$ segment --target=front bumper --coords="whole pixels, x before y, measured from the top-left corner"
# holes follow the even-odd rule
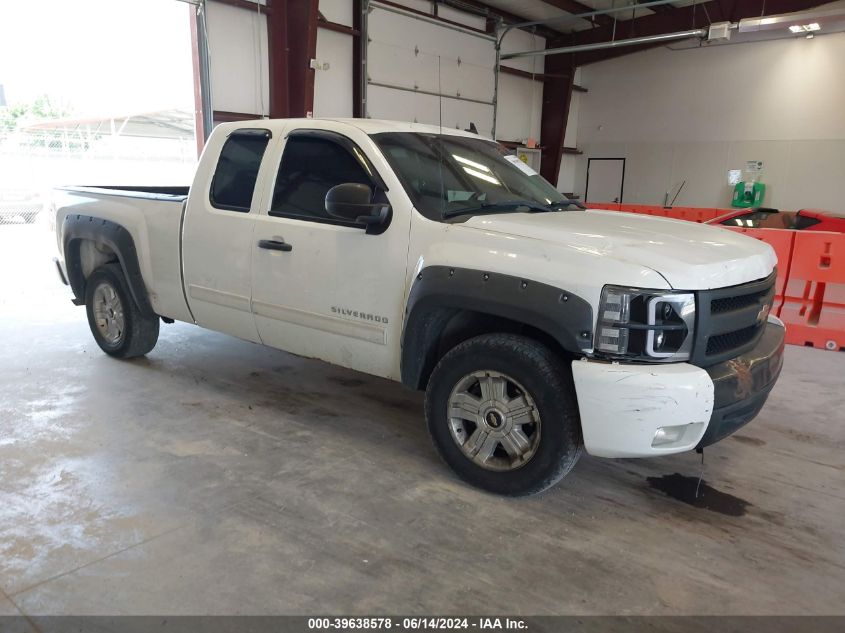
[[[765,331],[755,347],[742,356],[705,368],[686,363],[658,364],[623,364],[581,359],[572,363],[585,449],[592,455],[604,457],[644,457],[671,454],[709,445],[731,434],[758,414],[782,369],[784,329],[779,319],[770,316]],[[670,441],[656,441],[657,433],[670,432]]]
[[[702,447],[710,445],[730,435],[756,417],[762,408],[782,369],[785,337],[785,329],[782,322],[774,317],[770,317],[761,339],[752,350],[736,358],[705,368],[714,385],[714,408],[707,430],[697,446]]]

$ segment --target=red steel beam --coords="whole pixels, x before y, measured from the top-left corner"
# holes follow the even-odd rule
[[[352,79],[353,83],[352,88],[352,116],[358,118],[363,118],[365,113],[363,101],[362,86],[363,79],[364,39],[361,34],[363,26],[362,0],[352,0],[352,24],[353,28],[356,33],[353,37],[352,72]]]
[[[285,13],[285,0],[270,0],[273,11],[269,14],[267,22],[268,32],[268,62],[269,84],[269,113],[271,118],[284,118],[288,116],[289,110],[288,79],[288,59],[287,36]]]
[[[327,19],[318,19],[317,27],[345,34],[352,36],[359,35],[360,31],[352,27],[342,24],[326,20]]]
[[[213,113],[213,119],[215,123],[243,121],[249,121],[263,118],[258,114],[226,111],[214,110]]]
[[[543,85],[543,100],[541,114],[541,175],[554,185],[557,183],[564,147],[565,136],[574,83],[574,68],[568,65],[568,60],[562,56],[549,56],[546,60],[545,70],[553,77]]]
[[[596,9],[575,0],[542,0],[542,2],[571,14],[577,14],[590,12]],[[600,26],[611,26],[615,20],[611,16],[603,14],[592,16],[593,23]],[[591,18],[585,18],[589,21]]]
[[[270,118],[306,117],[313,113],[315,71],[310,68],[310,60],[316,58],[316,39],[318,23],[318,0],[272,0],[268,17],[268,44],[270,83]]]
[[[286,5],[288,57],[289,65],[288,79],[290,83],[288,90],[289,94],[289,116],[294,117],[310,116],[313,114],[315,70],[310,68],[310,60],[316,59],[318,0],[288,0]]]
[[[559,75],[553,75],[546,73],[533,73],[519,69],[503,65],[500,65],[499,69],[501,73],[520,77],[532,80],[545,82],[561,76]]]

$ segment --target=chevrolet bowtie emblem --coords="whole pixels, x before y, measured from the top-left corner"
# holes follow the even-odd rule
[[[761,308],[756,317],[756,323],[759,324],[765,322],[769,314],[771,307],[769,304],[764,304]]]

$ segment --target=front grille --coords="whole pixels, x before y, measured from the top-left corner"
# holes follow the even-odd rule
[[[718,314],[726,312],[730,312],[742,309],[752,305],[758,305],[762,296],[766,294],[766,291],[746,295],[734,296],[715,299],[711,301],[711,314]]]
[[[766,306],[771,307],[774,297],[776,272],[773,272],[768,278],[732,287],[697,292],[697,318],[694,349],[691,360],[694,364],[704,367],[728,360],[747,352],[757,343],[765,327]]]
[[[706,355],[710,356],[723,353],[743,346],[753,339],[761,327],[756,324],[739,330],[719,335],[709,337],[706,350]]]

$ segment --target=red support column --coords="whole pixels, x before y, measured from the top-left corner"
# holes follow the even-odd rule
[[[363,104],[363,94],[362,94],[364,47],[366,44],[362,30],[363,24],[362,4],[361,0],[352,0],[353,20],[352,26],[354,31],[353,37],[352,74],[352,95],[353,101],[352,116],[356,118],[363,118],[365,115]]]
[[[318,11],[318,0],[273,0],[268,18],[270,105],[270,118],[305,117],[313,112],[315,70],[310,68],[310,60],[316,58],[316,46]]]
[[[546,56],[545,72],[550,78],[544,82],[541,118],[541,175],[553,185],[557,183],[564,147],[564,142],[574,82],[575,69],[570,65],[571,56],[566,55]]]

